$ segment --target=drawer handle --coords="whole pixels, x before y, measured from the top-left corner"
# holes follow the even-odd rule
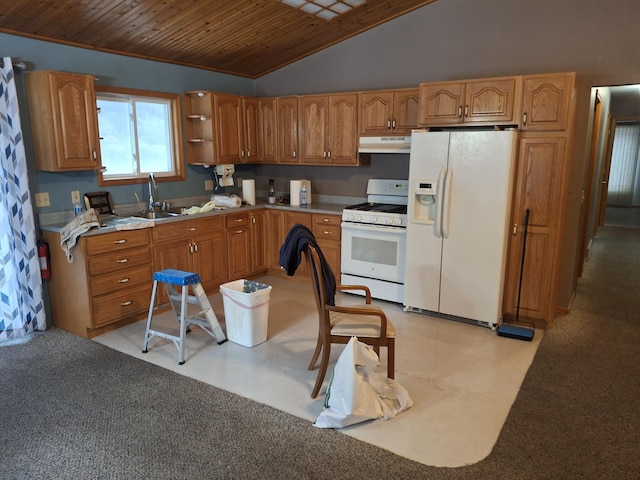
[[[244,233],[244,231],[242,230],[237,230],[233,233],[237,235]]]
[[[125,239],[120,239],[122,240],[118,240],[114,241],[114,244],[123,244],[127,242],[127,240]]]
[[[322,221],[328,223],[332,223],[332,219],[324,217]]]
[[[117,280],[117,283],[126,283],[130,281],[130,278],[126,277],[128,278],[125,278]]]
[[[233,221],[237,222],[242,222],[245,220],[242,218],[238,218]]]
[[[187,230],[189,231],[196,231],[197,229],[197,227],[192,227]]]
[[[133,302],[129,300],[130,301],[121,302],[120,305],[123,306],[128,306],[132,304]]]
[[[128,262],[128,258],[123,258],[125,259],[120,259],[116,260],[116,263],[126,263]]]
[[[332,235],[333,232],[331,231],[326,231],[326,230],[322,232],[324,236],[325,235]]]

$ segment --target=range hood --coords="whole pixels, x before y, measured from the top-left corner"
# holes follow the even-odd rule
[[[358,148],[359,153],[410,153],[411,140],[411,136],[385,136],[381,137],[360,137],[359,150]]]

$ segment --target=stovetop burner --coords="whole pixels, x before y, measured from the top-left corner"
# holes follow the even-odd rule
[[[382,212],[389,213],[402,214],[406,215],[407,211],[407,205],[386,204],[382,203],[365,202],[360,204],[355,205],[346,207],[346,210],[351,210],[373,212]]]

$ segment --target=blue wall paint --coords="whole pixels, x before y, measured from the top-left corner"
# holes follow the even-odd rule
[[[0,55],[28,62],[30,70],[51,70],[90,74],[97,77],[96,84],[179,93],[190,90],[203,89],[246,95],[254,95],[254,80],[193,68],[117,55],[52,43],[0,33]],[[37,214],[73,209],[70,192],[77,189],[83,194],[87,192],[105,190],[97,185],[97,172],[80,172],[56,173],[35,171],[27,104],[23,75],[18,73],[16,79],[21,109],[21,119],[30,174],[30,186],[32,193],[49,192],[51,207],[36,208]],[[208,193],[204,188],[204,180],[211,178],[211,170],[200,166],[186,166],[187,179],[183,182],[160,183],[159,190],[161,197],[166,200],[174,198],[203,195]],[[135,192],[142,200],[146,194],[146,184],[108,187],[116,204],[129,203],[131,194]]]

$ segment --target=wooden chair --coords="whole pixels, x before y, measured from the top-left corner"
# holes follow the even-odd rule
[[[371,304],[371,294],[368,287],[359,285],[337,285],[337,290],[360,290],[365,292],[366,304],[358,306],[333,306],[328,304],[328,298],[323,269],[318,250],[312,245],[308,244],[304,247],[304,251],[315,296],[319,319],[319,330],[316,348],[308,368],[312,371],[315,367],[318,359],[322,353],[318,375],[312,392],[311,397],[316,398],[320,390],[327,371],[332,343],[347,344],[352,336],[356,336],[359,341],[372,346],[375,352],[379,355],[380,347],[387,347],[387,378],[394,378],[395,329],[381,308]]]

